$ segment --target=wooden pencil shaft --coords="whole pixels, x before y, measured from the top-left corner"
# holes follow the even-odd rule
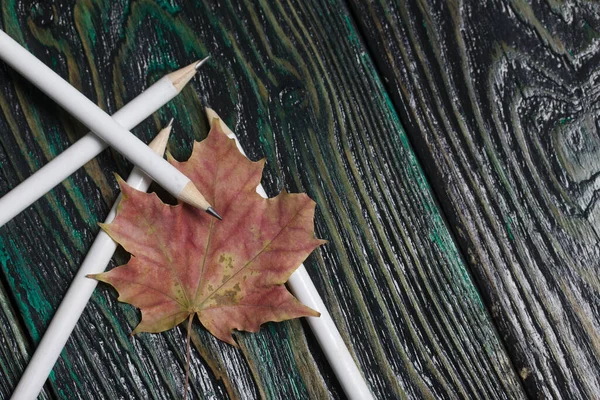
[[[33,400],[37,397],[82,313],[98,282],[85,276],[103,272],[117,247],[117,245],[104,231],[100,231],[63,299],[17,386],[11,398],[17,400]],[[151,179],[135,166],[127,180],[129,185],[139,190],[146,191],[150,185]],[[161,131],[149,146],[158,154],[164,153],[170,129],[170,127]],[[109,224],[114,219],[121,196],[120,194],[104,222]]]
[[[303,264],[301,264],[288,280],[288,284],[292,293],[304,304],[320,312],[320,317],[307,317],[307,321],[346,395],[351,400],[374,400],[367,384],[326,307]]]
[[[165,160],[154,153],[140,140],[123,127],[72,86],[2,31],[0,31],[0,57],[36,86],[59,104],[72,115],[133,163],[144,171],[165,189],[177,198],[190,180]]]
[[[0,199],[0,227],[9,221],[73,173],[106,149],[108,145],[94,133],[90,132],[14,188]],[[151,86],[112,116],[120,124],[127,129],[131,129],[140,123],[178,94],[179,90],[174,86],[172,80],[166,75]]]

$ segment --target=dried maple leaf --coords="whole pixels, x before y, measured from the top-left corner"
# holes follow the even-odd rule
[[[166,205],[155,195],[137,191],[120,180],[123,197],[114,222],[102,228],[133,256],[127,264],[93,277],[113,285],[120,294],[119,300],[141,308],[142,320],[133,332],[161,332],[172,328],[188,318],[190,324],[195,314],[208,330],[219,339],[234,345],[233,329],[255,332],[267,321],[279,321],[304,316],[319,316],[317,312],[300,303],[283,285],[299,265],[322,241],[314,237],[313,223],[315,204],[307,195],[283,192],[274,198],[265,199],[256,193],[265,161],[251,162],[237,150],[234,140],[227,138],[220,120],[214,118],[208,138],[196,144],[188,162],[169,161],[192,180],[213,206],[223,217],[223,221],[218,221],[204,212],[183,204],[175,206]]]

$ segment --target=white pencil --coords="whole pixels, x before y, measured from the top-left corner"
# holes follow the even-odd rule
[[[77,90],[5,33],[0,30],[0,57],[17,71],[60,105],[72,115],[133,163],[144,171],[165,189],[178,199],[203,210],[220,219],[218,215],[191,181],[163,158],[153,153],[146,145]]]
[[[342,337],[303,264],[301,264],[288,281],[289,286],[294,295],[304,304],[321,313],[321,317],[307,317],[307,320],[347,397],[352,400],[372,400],[373,398],[365,380],[350,353]],[[220,124],[229,138],[234,139],[240,152],[246,155],[235,135],[225,124]],[[207,108],[206,114],[212,127],[215,119],[221,119],[214,110]],[[269,197],[260,183],[256,190],[258,194],[265,198]]]
[[[6,194],[0,200],[0,227],[9,221],[73,173],[106,149],[108,145],[96,135],[90,132]],[[163,77],[114,114],[112,118],[127,129],[132,129],[169,101],[179,94],[196,73],[199,67],[207,61],[209,57],[178,70]]]
[[[95,240],[53,318],[18,384],[11,398],[15,400],[32,400],[37,397],[43,386],[92,294],[99,281],[87,278],[88,274],[103,273],[118,245],[105,232],[101,230]],[[127,180],[128,185],[145,192],[150,185],[151,179],[135,166]],[[149,148],[157,154],[164,154],[171,128],[171,124],[162,130],[150,144]],[[114,219],[121,196],[120,194],[104,223],[109,223]]]

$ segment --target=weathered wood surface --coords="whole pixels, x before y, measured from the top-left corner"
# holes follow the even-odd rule
[[[27,342],[27,335],[23,332],[16,314],[10,303],[9,296],[5,287],[0,284],[0,375],[6,378],[0,380],[0,394],[5,393],[9,393],[12,389],[12,383],[18,380],[27,363],[28,358],[31,351],[31,344]],[[46,399],[51,398],[45,389],[39,396],[40,399]]]
[[[483,296],[529,395],[533,398],[560,398],[569,399],[600,398],[600,173],[597,82],[600,69],[600,9],[597,2],[513,1],[480,1],[396,0],[367,2],[352,0],[353,8],[399,113],[444,209]]]
[[[211,52],[214,58],[188,90],[133,132],[147,140],[172,116],[178,118],[169,149],[179,158],[189,155],[192,138],[201,139],[208,131],[201,106],[208,101],[235,131],[252,159],[268,157],[264,186],[272,195],[282,188],[306,192],[318,202],[317,234],[330,242],[305,263],[377,398],[523,398],[522,388],[446,226],[375,69],[343,3],[303,2],[153,2],[71,1],[35,2],[13,0],[2,2],[2,25],[8,32],[110,113],[165,73]],[[97,231],[96,222],[102,219],[117,195],[112,171],[126,176],[131,166],[112,150],[103,154],[0,231],[1,272],[25,337],[18,340],[37,343]],[[117,303],[113,291],[101,285],[92,299],[50,380],[49,387],[57,398],[179,398],[184,364],[184,327],[160,335],[127,336],[140,317],[130,306]],[[193,391],[197,398],[340,398],[344,396],[315,342],[300,321],[267,325],[257,334],[236,334],[240,350],[217,342],[199,326],[194,326],[192,363]],[[0,161],[1,167],[0,196],[83,134],[85,130],[13,72],[0,65]],[[16,383],[14,374],[0,377],[0,398]],[[119,253],[118,263],[127,258]]]

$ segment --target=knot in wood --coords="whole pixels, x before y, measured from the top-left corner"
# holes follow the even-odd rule
[[[280,90],[279,95],[279,99],[281,106],[287,109],[291,109],[300,106],[302,106],[305,101],[306,97],[306,90],[298,83],[293,83],[285,86]]]

